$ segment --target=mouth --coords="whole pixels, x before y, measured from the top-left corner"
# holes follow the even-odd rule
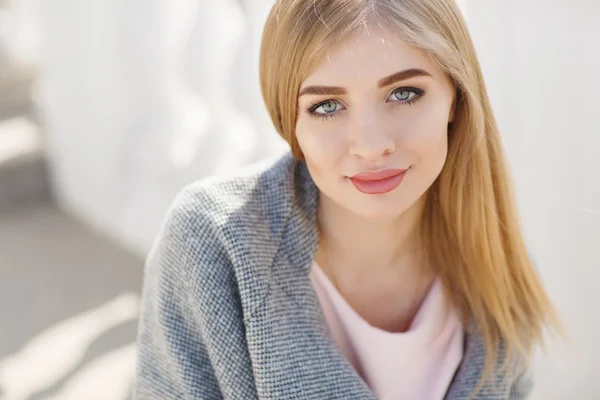
[[[356,189],[365,194],[380,194],[387,193],[397,188],[402,182],[408,169],[386,169],[386,170],[375,172],[369,172],[357,174],[349,178]]]

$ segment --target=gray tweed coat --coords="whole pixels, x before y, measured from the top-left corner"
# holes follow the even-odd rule
[[[137,370],[133,397],[138,400],[211,400],[215,399],[314,400],[336,399],[369,400],[377,398],[338,350],[331,338],[309,277],[309,270],[318,240],[316,217],[318,193],[305,164],[288,153],[274,162],[235,176],[206,179],[185,188],[175,199],[146,263],[138,343]],[[482,372],[484,357],[482,340],[475,330],[466,330],[464,358],[445,396],[446,400],[468,399]],[[504,379],[499,375],[484,387],[474,399],[525,399],[531,390],[531,380],[522,376],[509,376]]]

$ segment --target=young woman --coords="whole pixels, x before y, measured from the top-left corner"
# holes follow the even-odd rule
[[[529,360],[546,327],[557,328],[554,310],[537,277],[523,241],[499,135],[473,46],[460,13],[452,0],[278,0],[267,20],[261,53],[261,82],[264,99],[278,133],[289,143],[291,151],[275,162],[232,177],[213,178],[189,186],[176,198],[147,262],[139,336],[139,355],[135,394],[137,399],[319,399],[524,399],[531,390]]]

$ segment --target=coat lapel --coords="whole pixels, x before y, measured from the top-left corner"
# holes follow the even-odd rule
[[[362,379],[339,351],[331,339],[316,296],[309,280],[300,274],[290,274],[289,269],[293,267],[284,251],[277,254],[275,262],[279,271],[273,275],[269,295],[254,315],[248,327],[249,335],[252,341],[249,345],[259,399],[306,399],[310,400],[337,399],[376,400],[376,398]],[[280,272],[288,269],[287,273]]]
[[[505,349],[503,342],[500,343],[499,352],[499,356],[492,379],[485,382],[475,396],[469,397],[476,389],[483,372],[485,359],[485,355],[483,339],[476,325],[473,320],[466,328],[467,335],[465,337],[465,350],[462,362],[445,396],[445,400],[502,400],[510,398],[510,383],[513,379],[512,372],[507,375],[501,371],[506,356]]]

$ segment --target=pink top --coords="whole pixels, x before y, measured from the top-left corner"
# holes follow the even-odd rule
[[[453,308],[446,308],[447,303],[440,279],[435,280],[407,331],[400,333],[392,333],[372,326],[367,322],[349,305],[317,264],[313,263],[311,278],[333,338],[340,350],[369,386],[380,400],[436,400],[443,399],[463,355],[463,329],[457,313]]]

